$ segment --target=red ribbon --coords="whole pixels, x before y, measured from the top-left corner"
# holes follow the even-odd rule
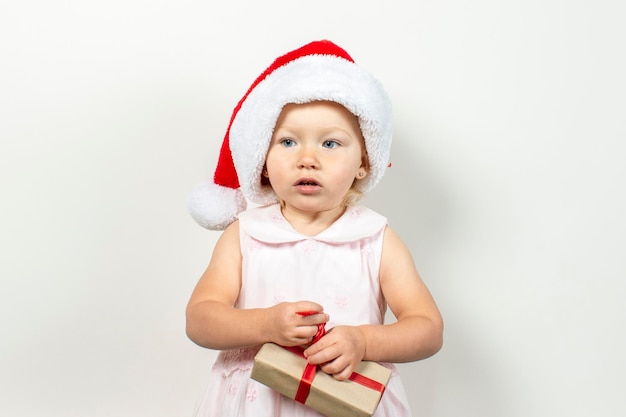
[[[305,404],[309,394],[318,366],[307,362],[300,381],[294,400],[300,403]],[[348,379],[366,387],[377,391],[383,394],[385,390],[385,386],[379,382],[361,374],[354,372]],[[318,330],[311,343],[314,344],[325,335],[325,324],[321,322],[318,326]],[[304,349],[295,345],[294,347],[283,347],[287,350],[301,357],[306,359],[304,355]],[[306,316],[318,313],[316,312],[298,312],[299,315]]]

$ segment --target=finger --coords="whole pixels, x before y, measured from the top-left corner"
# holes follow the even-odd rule
[[[294,333],[294,336],[300,339],[306,339],[306,343],[310,343],[318,334],[319,330],[317,325],[298,325]]]
[[[309,358],[319,354],[319,353],[323,351],[329,347],[328,341],[325,340],[325,337],[322,337],[309,347],[304,352],[305,357]],[[322,363],[324,360],[318,359],[318,363]],[[327,357],[325,360],[329,360],[334,358]],[[328,356],[328,352],[326,352],[326,356]],[[316,332],[315,337],[318,333]],[[314,327],[317,329],[317,326]]]
[[[315,336],[315,331],[308,329],[312,326],[302,327],[294,334],[289,338],[289,346],[309,346]]]
[[[340,381],[344,381],[349,379],[352,374],[352,372],[350,367],[345,367],[344,370],[339,373],[332,374],[332,376],[336,379]]]
[[[311,314],[304,316],[302,316],[302,320],[300,321],[306,326],[316,326],[320,324],[324,324],[328,322],[330,318],[329,314],[323,313],[313,313],[315,314]]]
[[[313,344],[305,350],[304,354],[308,361],[313,364],[326,364],[337,359],[340,355],[340,351],[337,350],[336,346],[332,345],[328,345],[326,341],[322,338],[321,340]]]
[[[332,375],[336,379],[341,380],[345,380],[349,378],[351,374],[351,369],[349,365],[346,366],[342,361],[337,359],[333,361],[320,365],[321,370],[328,374]]]
[[[296,306],[298,309],[299,314],[306,315],[314,314],[318,313],[322,313],[324,310],[323,306],[317,303],[310,301],[299,301]]]

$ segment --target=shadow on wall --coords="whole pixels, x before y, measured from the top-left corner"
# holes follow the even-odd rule
[[[499,410],[505,415],[511,410],[507,399],[497,393],[507,392],[501,370],[482,353],[482,343],[489,343],[482,336],[470,334],[470,329],[485,327],[479,323],[467,323],[476,317],[465,311],[472,304],[454,283],[465,278],[451,276],[446,272],[456,270],[448,267],[456,259],[450,247],[456,247],[454,224],[460,220],[455,218],[455,197],[451,194],[455,185],[447,183],[444,168],[437,163],[441,155],[432,155],[432,146],[420,151],[419,142],[431,140],[423,136],[416,141],[414,134],[401,131],[396,131],[391,157],[391,166],[378,186],[363,200],[364,204],[387,217],[390,225],[404,241],[412,253],[419,271],[436,300],[443,315],[445,324],[444,345],[441,351],[431,358],[414,363],[398,364],[413,413],[422,417],[449,415],[457,410],[460,404],[465,404],[466,416],[483,415]],[[386,322],[394,321],[393,315],[388,310]]]
[[[391,165],[380,183],[364,198],[363,203],[387,217],[390,225],[399,235],[414,254],[416,263],[422,263],[420,259],[441,253],[446,240],[453,232],[448,228],[449,204],[447,204],[446,189],[443,185],[436,166],[427,154],[421,153],[412,136],[398,131],[394,136],[390,161]],[[413,146],[407,145],[413,141]]]

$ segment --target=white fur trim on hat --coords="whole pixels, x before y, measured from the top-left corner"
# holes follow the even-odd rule
[[[232,124],[230,132],[230,145],[233,159],[238,175],[241,189],[245,197],[259,204],[267,204],[277,201],[275,194],[267,187],[261,187],[260,177],[275,124],[285,104],[304,103],[315,101],[332,101],[341,104],[358,117],[361,130],[364,137],[370,164],[369,175],[359,183],[359,190],[366,192],[373,188],[383,176],[388,164],[392,134],[392,115],[391,102],[379,82],[355,64],[342,58],[330,55],[310,55],[295,60],[277,69],[269,75],[252,90],[243,104]]]

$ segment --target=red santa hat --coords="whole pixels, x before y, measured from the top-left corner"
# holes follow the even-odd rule
[[[392,133],[392,112],[390,99],[379,82],[367,72],[358,66],[346,51],[328,40],[312,42],[277,58],[254,82],[234,109],[221,148],[213,181],[200,184],[190,195],[188,201],[189,212],[199,225],[212,230],[222,230],[234,221],[239,213],[246,209],[247,200],[263,206],[279,201],[270,187],[261,185],[261,174],[275,124],[284,106],[291,103],[305,103],[315,101],[333,101],[342,105],[358,117],[360,128],[363,135],[370,164],[369,175],[358,182],[357,187],[362,192],[368,192],[381,180],[388,165]]]

